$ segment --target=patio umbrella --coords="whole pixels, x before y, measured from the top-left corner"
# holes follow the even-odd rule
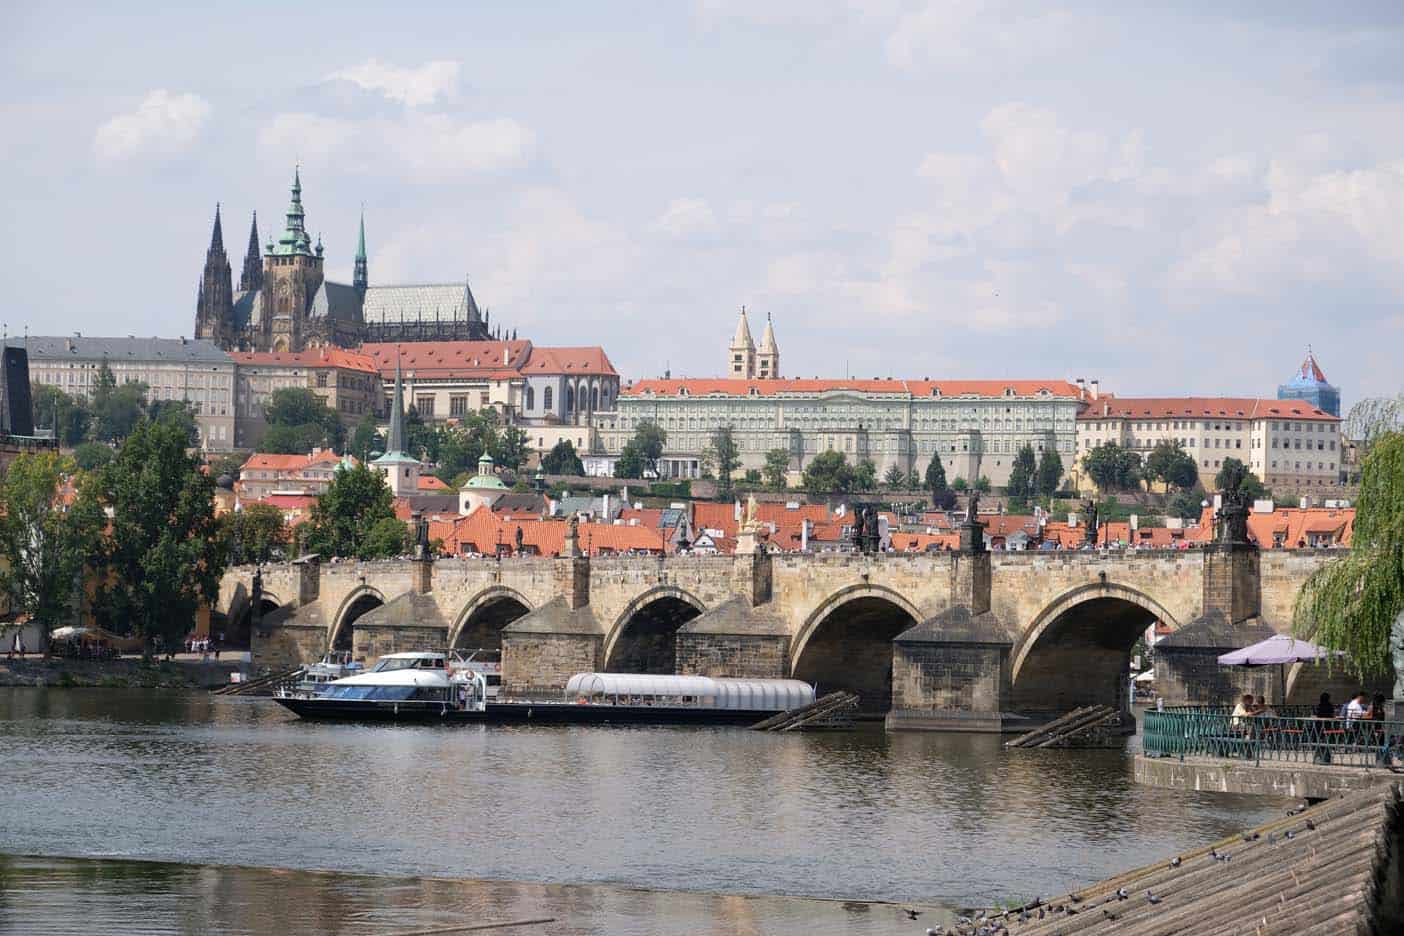
[[[1275,635],[1250,646],[1221,655],[1217,659],[1221,665],[1244,666],[1278,665],[1280,669],[1280,682],[1281,704],[1285,704],[1285,666],[1290,663],[1315,661],[1329,658],[1332,653],[1312,643],[1286,635]],[[1334,655],[1343,656],[1338,650]]]

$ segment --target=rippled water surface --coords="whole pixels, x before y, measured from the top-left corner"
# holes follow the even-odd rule
[[[884,733],[879,730],[775,735],[728,728],[397,727],[303,723],[271,702],[120,690],[0,690],[0,853],[119,858],[566,884],[608,884],[668,891],[798,895],[970,905],[1056,893],[1210,840],[1274,815],[1281,803],[1257,798],[1173,793],[1136,786],[1127,751],[1003,751],[996,736]]]

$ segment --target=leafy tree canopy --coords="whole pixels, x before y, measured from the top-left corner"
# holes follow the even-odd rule
[[[542,461],[542,469],[548,474],[557,475],[584,476],[584,468],[571,440],[567,439],[560,439],[545,456]]]
[[[1145,467],[1145,474],[1148,478],[1165,483],[1170,487],[1185,491],[1195,486],[1198,481],[1198,470],[1193,456],[1189,455],[1177,441],[1164,440],[1159,442],[1146,458]]]
[[[114,450],[109,446],[104,444],[92,442],[87,442],[79,445],[74,449],[73,458],[77,468],[84,471],[91,471],[101,467],[111,461],[114,457]]]
[[[1221,468],[1217,474],[1215,482],[1217,490],[1223,490],[1229,486],[1229,478],[1237,471],[1241,471],[1244,477],[1238,489],[1250,500],[1266,499],[1271,497],[1271,493],[1256,475],[1247,469],[1243,462],[1233,457],[1224,458]]]
[[[1106,492],[1126,491],[1136,489],[1141,477],[1141,460],[1138,454],[1115,443],[1108,443],[1092,449],[1083,456],[1083,465],[1089,476],[1100,490]]]
[[[357,466],[337,471],[332,482],[313,506],[305,548],[320,555],[371,559],[400,554],[404,550],[382,551],[389,542],[383,532],[373,539],[369,533],[377,523],[388,518],[404,526],[403,522],[394,517],[392,493],[379,473],[365,465]]]
[[[222,531],[229,541],[229,553],[231,564],[260,564],[278,560],[286,557],[290,542],[290,532],[280,510],[271,504],[253,503],[221,518]]]
[[[777,447],[766,452],[762,475],[766,486],[775,491],[782,491],[786,489],[790,459],[789,451]]]
[[[1039,460],[1035,480],[1035,487],[1039,495],[1046,498],[1050,498],[1057,493],[1063,474],[1063,465],[1061,457],[1050,442],[1046,447]]]
[[[265,412],[270,428],[264,442],[265,451],[295,454],[308,452],[316,446],[340,450],[345,437],[345,429],[337,413],[308,387],[287,387],[275,390]],[[306,445],[306,448],[288,449],[290,445]],[[267,448],[276,444],[279,448]]]
[[[733,476],[739,465],[739,452],[730,425],[723,425],[714,430],[703,454],[703,463],[705,468],[713,472],[718,482],[717,486],[718,496],[722,499],[728,499],[733,486]]]
[[[848,463],[844,453],[828,450],[813,457],[806,466],[803,473],[803,481],[805,489],[813,493],[846,493],[854,489],[854,470]]]

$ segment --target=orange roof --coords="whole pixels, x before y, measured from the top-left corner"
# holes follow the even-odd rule
[[[452,491],[452,488],[437,477],[433,475],[420,475],[417,484],[417,489],[421,491],[438,491],[445,492]]]
[[[361,352],[371,357],[383,377],[392,378],[396,368],[397,356],[402,371],[414,371],[417,377],[438,379],[469,376],[484,378],[515,377],[531,353],[531,342],[525,339],[498,341],[459,341],[380,343],[369,343],[361,346]]]
[[[691,396],[739,396],[814,395],[836,391],[848,391],[865,394],[896,394],[925,397],[934,396],[953,397],[965,395],[983,397],[1004,397],[1011,390],[1015,396],[1026,397],[1042,394],[1067,398],[1079,398],[1077,387],[1064,380],[1036,381],[961,380],[943,381],[887,379],[863,380],[819,379],[778,379],[756,380],[721,378],[698,379],[660,379],[640,381],[621,391],[621,396],[635,397],[648,395],[675,396],[681,393]]]
[[[602,347],[530,347],[527,361],[520,367],[523,374],[577,374],[607,376],[618,376]]]
[[[1130,419],[1218,418],[1239,419],[1287,418],[1339,422],[1339,418],[1331,415],[1303,401],[1244,398],[1192,397],[1176,398],[1104,398],[1091,403],[1078,417],[1082,421],[1111,418]]]
[[[301,367],[310,369],[328,367],[372,373],[378,372],[374,361],[368,354],[332,347],[308,348],[300,352],[229,352],[231,358],[240,366],[266,366]]]
[[[317,497],[309,495],[271,494],[262,498],[248,503],[261,503],[271,505],[283,510],[307,510],[317,502]]]
[[[1355,508],[1284,508],[1278,507],[1270,514],[1251,513],[1248,518],[1249,537],[1262,548],[1282,548],[1293,549],[1309,544],[1309,539],[1329,538],[1332,545],[1350,546],[1355,516]]]
[[[816,524],[830,521],[828,506],[803,504],[793,508],[784,503],[758,502],[756,506],[756,517],[759,522],[773,526],[778,532],[793,526],[797,543],[799,524],[806,519]],[[694,502],[693,507],[693,526],[700,532],[705,529],[721,530],[724,536],[735,538],[738,534],[741,521],[736,518],[737,507],[735,503]],[[746,507],[742,506],[741,512],[744,519]]]
[[[451,533],[437,536],[443,541],[447,552],[494,555],[499,544],[509,548],[515,547],[517,529],[521,530],[524,547],[543,555],[559,555],[563,549],[568,522],[564,520],[503,520],[484,507],[479,507],[470,514],[453,523]],[[642,526],[594,523],[583,523],[578,526],[578,540],[581,550],[591,554],[633,551],[664,552],[664,542],[657,530]],[[435,528],[431,523],[431,538],[435,538]]]
[[[309,455],[292,455],[261,453],[253,453],[242,466],[240,471],[251,470],[293,471],[306,467],[309,462]]]
[[[959,534],[933,534],[896,532],[891,534],[891,546],[894,551],[901,552],[924,552],[930,549],[944,550],[948,549],[953,550],[959,548]]]

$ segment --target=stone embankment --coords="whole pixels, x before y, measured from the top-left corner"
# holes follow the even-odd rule
[[[47,659],[32,657],[9,660],[0,657],[0,687],[122,688],[207,689],[229,684],[231,672],[247,671],[247,663],[235,659],[217,661],[183,660],[153,662],[148,665],[134,658],[101,661],[87,660]]]

